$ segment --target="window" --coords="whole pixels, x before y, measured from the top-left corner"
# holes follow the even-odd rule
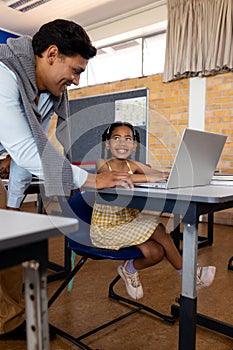
[[[158,73],[162,73],[164,69],[165,56],[166,42],[166,33],[162,33],[162,34],[155,35],[147,38],[144,38],[143,55],[143,75],[149,75]]]
[[[163,72],[165,59],[166,37],[166,31],[152,36],[136,38],[106,47],[99,48],[97,52],[97,56],[91,59],[88,64],[86,72],[81,75],[80,82],[80,87],[125,79],[129,79]],[[75,86],[70,87],[74,88]]]
[[[138,39],[125,42],[108,47],[99,49],[96,57],[89,61],[88,76],[88,84],[92,85],[107,82],[129,78],[133,78],[142,75],[142,39],[140,38]]]

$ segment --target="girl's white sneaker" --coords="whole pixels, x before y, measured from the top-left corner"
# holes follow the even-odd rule
[[[215,276],[216,271],[216,267],[214,266],[208,266],[204,267],[198,266],[197,269],[197,284],[196,282],[197,289],[208,287],[213,283]]]
[[[143,297],[143,289],[140,281],[138,272],[133,273],[129,273],[126,269],[126,268],[128,261],[125,261],[123,264],[119,265],[117,269],[118,273],[124,281],[125,283],[128,294],[134,299],[139,299]]]

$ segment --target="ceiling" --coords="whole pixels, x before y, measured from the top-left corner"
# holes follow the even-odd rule
[[[39,28],[43,24],[56,18],[60,18],[72,20],[83,26],[87,31],[96,28],[103,22],[109,22],[118,17],[125,16],[129,13],[137,13],[143,10],[152,8],[156,4],[163,2],[162,0],[135,0],[131,1],[121,0],[39,0],[0,0],[0,25],[1,29],[22,35],[22,34],[33,35]],[[14,4],[20,6],[13,8]]]

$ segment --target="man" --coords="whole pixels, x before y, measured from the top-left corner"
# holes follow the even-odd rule
[[[45,192],[46,197],[57,195],[66,197],[74,187],[94,187],[98,189],[106,187],[113,187],[118,184],[128,188],[133,186],[129,174],[124,173],[94,174],[89,174],[81,168],[71,165],[66,157],[61,154],[48,140],[45,133],[51,117],[55,112],[58,116],[58,124],[61,128],[69,116],[68,109],[67,87],[73,84],[78,85],[81,73],[86,69],[89,59],[96,55],[96,48],[92,46],[90,39],[84,29],[74,22],[58,19],[42,26],[32,39],[26,36],[15,39],[10,38],[5,45],[0,45],[0,125],[0,153],[7,151],[11,157],[9,192],[7,203],[9,208],[17,209],[20,205],[24,190],[30,182],[32,173],[44,180]],[[21,298],[22,277],[18,268],[8,269],[0,273],[0,302],[1,306],[0,321],[0,334],[8,333],[20,326],[24,321],[24,308]]]

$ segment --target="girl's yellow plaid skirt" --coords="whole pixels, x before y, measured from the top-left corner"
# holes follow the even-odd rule
[[[124,208],[116,206],[109,206],[95,203],[93,210],[93,212],[90,232],[92,243],[98,247],[117,250],[123,247],[131,246],[141,244],[149,239],[158,225],[158,216],[148,216],[141,213],[139,209],[131,208]]]

